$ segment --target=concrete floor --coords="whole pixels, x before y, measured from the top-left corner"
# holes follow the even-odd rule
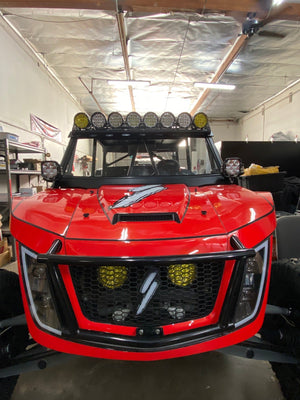
[[[92,400],[96,399],[107,400],[188,400],[192,399],[215,400],[284,400],[279,384],[268,362],[251,360],[227,355],[216,352],[212,352],[189,357],[153,362],[133,362],[105,360],[81,357],[75,357],[61,364],[36,372],[28,372],[21,375],[11,400]],[[4,268],[16,271],[16,263],[12,263]]]
[[[268,362],[251,360],[226,355],[216,352],[212,352],[183,358],[149,363],[102,360],[81,357],[77,357],[69,361],[42,371],[25,373],[20,377],[11,400],[72,400],[91,400],[95,399],[108,400],[161,400],[172,399],[181,400],[198,399],[213,400],[217,399],[228,400],[284,400],[279,384]]]

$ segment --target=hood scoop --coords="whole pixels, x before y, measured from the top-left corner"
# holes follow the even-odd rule
[[[103,212],[112,225],[116,225],[120,222],[126,223],[135,222],[143,222],[147,223],[158,222],[174,222],[178,223],[182,222],[187,211],[190,198],[190,192],[187,186],[183,184],[176,184],[172,185],[145,185],[139,186],[115,185],[117,186],[107,185],[101,186],[98,190],[98,200]]]
[[[115,214],[113,218],[112,223],[113,225],[120,222],[154,222],[169,221],[173,221],[179,223],[181,222],[177,213],[172,212],[170,213],[137,213],[119,214]]]

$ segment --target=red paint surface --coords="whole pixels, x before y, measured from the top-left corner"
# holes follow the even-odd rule
[[[113,257],[143,257],[177,255],[193,255],[206,254],[230,250],[230,238],[234,233],[247,248],[252,248],[272,234],[276,223],[269,195],[265,193],[255,193],[234,185],[209,186],[200,188],[189,188],[184,185],[165,185],[167,189],[151,196],[130,207],[112,210],[109,207],[126,194],[132,186],[104,186],[98,190],[71,189],[49,190],[27,199],[15,203],[11,223],[11,231],[18,241],[37,253],[46,253],[55,239],[60,238],[63,244],[61,254],[84,256]],[[171,351],[162,351],[151,353],[135,353],[101,349],[73,343],[53,336],[40,330],[32,320],[26,298],[23,282],[20,282],[26,315],[30,332],[35,340],[45,346],[60,351],[95,357],[130,360],[155,360],[183,356],[212,350],[235,344],[250,337],[258,331],[262,324],[267,297],[267,289],[264,296],[263,305],[256,319],[249,325],[217,339]],[[210,325],[217,323],[221,312],[233,267],[233,262],[229,261],[226,265],[215,306],[211,314],[198,320],[179,323],[163,327],[165,335]],[[68,266],[60,266],[62,276],[80,328],[90,330],[134,336],[136,328],[97,323],[87,320],[82,314],[69,273]],[[128,213],[177,212],[181,222],[122,222],[112,225],[111,220],[115,212]]]

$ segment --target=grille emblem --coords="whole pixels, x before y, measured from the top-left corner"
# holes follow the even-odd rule
[[[144,296],[137,310],[136,314],[137,316],[143,313],[143,312],[147,306],[154,295],[159,286],[159,282],[156,278],[158,274],[158,270],[154,270],[150,272],[149,272],[144,280],[140,289],[140,293]]]

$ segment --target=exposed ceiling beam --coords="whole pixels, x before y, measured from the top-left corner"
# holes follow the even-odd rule
[[[222,61],[218,67],[211,80],[209,83],[217,83],[222,76],[237,56],[244,45],[248,37],[248,36],[243,34],[238,36],[231,48]],[[210,89],[205,89],[200,95],[195,103],[192,108],[190,112],[193,116],[197,112],[207,97],[210,92]]]
[[[118,0],[118,7],[124,11],[145,12],[174,12],[179,11],[183,12],[188,11],[203,13],[215,12],[229,15],[233,15],[239,18],[244,16],[249,12],[256,12],[258,18],[263,19],[268,16],[272,2],[272,0],[200,0],[185,0],[184,2],[180,0]],[[58,8],[81,9],[115,10],[115,1],[109,0],[0,0],[0,7],[4,8],[7,7]],[[300,5],[287,0],[284,3],[290,5],[277,18],[298,20],[300,16]]]
[[[125,71],[126,75],[126,79],[130,81],[132,80],[129,62],[129,60],[127,48],[127,37],[125,29],[124,16],[123,12],[121,11],[120,11],[116,13],[116,17],[118,26],[120,40],[121,44],[122,52],[124,63]],[[132,111],[136,111],[135,102],[134,100],[133,89],[131,85],[128,86],[129,93],[132,109]]]

